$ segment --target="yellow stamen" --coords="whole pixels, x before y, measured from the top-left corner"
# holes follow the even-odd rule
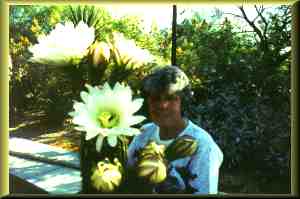
[[[119,117],[115,114],[107,111],[103,111],[103,113],[102,111],[98,117],[98,119],[100,123],[103,128],[111,128],[117,125],[119,121]]]

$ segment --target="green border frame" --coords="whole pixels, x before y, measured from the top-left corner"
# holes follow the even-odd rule
[[[300,194],[298,189],[299,185],[298,172],[298,166],[299,162],[298,155],[299,145],[298,125],[297,120],[298,122],[298,80],[299,76],[298,72],[299,62],[299,58],[298,54],[299,48],[299,19],[300,15],[299,13],[300,5],[300,1],[293,4],[292,11],[292,59],[291,82],[291,194],[297,196]]]
[[[9,97],[8,74],[8,59],[9,37],[9,20],[8,22],[9,14],[9,4],[50,4],[86,3],[91,4],[100,3],[100,0],[87,0],[83,1],[75,0],[59,0],[55,1],[45,0],[2,0],[0,3],[0,22],[1,26],[0,37],[0,47],[1,51],[0,58],[0,113],[0,177],[1,181],[0,186],[0,197],[7,196],[14,196],[14,194],[9,194],[9,183],[8,152],[8,142],[9,134],[8,129],[9,125],[8,121],[9,107]],[[267,4],[293,4],[292,25],[293,28],[292,33],[292,59],[291,82],[291,129],[291,194],[231,194],[225,196],[256,196],[260,197],[267,196],[271,196],[275,197],[282,196],[299,196],[298,183],[298,126],[297,122],[298,116],[298,85],[297,87],[298,74],[299,56],[298,58],[299,38],[298,30],[299,28],[299,23],[298,19],[300,14],[298,13],[300,1],[287,0],[283,1],[268,0],[260,1],[259,0],[229,1],[212,0],[208,1],[181,1],[168,1],[152,0],[151,3],[160,4],[202,4],[210,5],[241,4],[241,3],[248,4],[260,3]],[[150,3],[146,1],[101,1],[101,3],[109,4],[118,3],[116,4],[146,3]],[[168,196],[176,197],[180,195],[171,194],[169,195],[159,195],[163,197]],[[136,197],[141,196],[137,194],[131,195],[124,195],[122,196]],[[39,194],[27,194],[23,196],[36,196]],[[73,195],[77,197],[85,195]],[[147,196],[154,197],[154,195],[145,195]],[[41,195],[45,197],[49,195]],[[106,197],[110,195],[102,195]],[[96,195],[98,197],[102,196]],[[187,195],[180,196],[183,197]]]
[[[0,47],[1,51],[0,58],[0,75],[1,73],[0,82],[0,108],[1,112],[0,119],[0,143],[1,141],[0,148],[0,177],[1,181],[0,190],[0,197],[3,195],[8,194],[9,190],[8,181],[9,180],[8,175],[9,170],[8,165],[8,129],[9,125],[8,120],[8,115],[9,101],[8,94],[9,96],[8,89],[8,67],[4,67],[8,65],[8,51],[9,39],[8,30],[9,24],[7,19],[8,17],[8,7],[6,1],[0,1],[0,12],[1,16],[0,21],[1,25],[0,38]]]

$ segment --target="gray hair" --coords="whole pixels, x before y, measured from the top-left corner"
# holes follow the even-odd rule
[[[184,116],[186,112],[191,101],[193,94],[191,90],[190,82],[187,76],[181,69],[176,66],[172,66],[167,66],[161,67],[155,70],[149,75],[145,77],[142,83],[142,95],[146,98],[151,95],[160,95],[160,93],[165,92],[171,95],[176,95],[180,96],[182,103],[182,112]]]

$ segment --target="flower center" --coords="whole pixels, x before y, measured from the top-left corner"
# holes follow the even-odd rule
[[[101,127],[106,128],[111,128],[117,126],[117,125],[119,122],[119,116],[118,118],[117,114],[106,111],[102,111],[98,117],[98,119],[100,123]]]

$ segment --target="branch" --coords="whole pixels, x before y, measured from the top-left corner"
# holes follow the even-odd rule
[[[239,9],[242,13],[243,17],[247,22],[253,29],[258,35],[261,41],[262,42],[263,42],[264,44],[265,40],[263,35],[257,26],[251,21],[250,21],[245,12],[243,7],[241,6],[238,7]]]
[[[255,7],[257,14],[258,12],[258,16],[260,16],[265,25],[263,33],[265,37],[267,31],[268,25],[269,25],[265,18],[263,17],[262,13],[263,13],[265,9],[264,10],[263,6],[261,6],[261,10],[258,10],[257,6],[255,5],[253,6]]]
[[[255,33],[255,31],[243,31],[239,32],[235,32],[236,34],[245,33]]]
[[[286,21],[282,21],[282,26],[280,26],[280,29],[283,30],[287,27],[287,25],[291,24],[291,20],[286,19],[288,20]]]
[[[254,6],[255,8],[257,13],[259,14],[260,13],[264,11],[264,10],[263,6],[261,6],[258,8],[255,4]]]
[[[259,16],[258,14],[252,21],[254,23],[257,19]]]
[[[230,13],[223,13],[225,16],[225,14],[230,15],[232,15],[236,17],[243,18],[242,16],[236,14]]]
[[[288,9],[284,11],[284,15],[280,17],[284,19],[282,21],[283,25],[280,27],[283,29],[289,24],[291,24],[292,20],[292,16],[291,11],[292,10]]]

